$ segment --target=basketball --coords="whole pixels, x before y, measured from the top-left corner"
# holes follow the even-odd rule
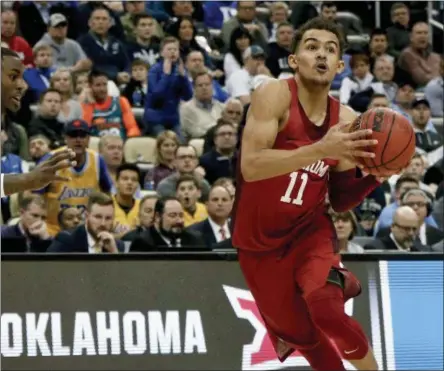
[[[364,150],[375,153],[375,158],[357,158],[357,162],[364,166],[363,171],[373,175],[385,177],[398,173],[408,165],[415,152],[416,144],[414,131],[408,119],[401,114],[393,110],[386,108],[375,108],[367,111],[357,118],[353,124],[351,130],[354,131],[361,129],[372,129],[372,139],[378,140],[378,145]]]

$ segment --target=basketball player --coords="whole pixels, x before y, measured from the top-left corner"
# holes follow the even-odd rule
[[[295,350],[299,350],[314,370],[345,370],[341,358],[348,360],[359,370],[376,370],[378,366],[363,330],[358,323],[344,312],[344,301],[359,294],[361,289],[358,280],[341,265],[334,228],[323,203],[328,192],[331,206],[338,212],[349,210],[358,205],[368,193],[380,184],[374,176],[356,178],[355,157],[374,158],[370,150],[378,141],[366,139],[372,130],[359,130],[349,134],[350,125],[357,117],[355,113],[328,95],[334,76],[345,68],[341,58],[344,46],[342,34],[334,23],[316,18],[303,25],[297,32],[288,61],[295,74],[292,79],[268,81],[253,92],[242,141],[234,225],[233,244],[239,251],[238,255],[241,268],[263,318],[278,357],[282,362]]]
[[[33,190],[41,188],[53,181],[67,180],[56,174],[58,170],[72,166],[71,158],[74,158],[74,153],[70,150],[60,151],[55,157],[41,163],[29,173],[1,175],[1,197],[28,190]],[[23,78],[24,67],[18,55],[13,51],[7,48],[1,47],[2,68],[1,87],[1,120],[4,121],[7,109],[12,112],[17,112],[20,108],[20,102],[27,88],[27,86]]]

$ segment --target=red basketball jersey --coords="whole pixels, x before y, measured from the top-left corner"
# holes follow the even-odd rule
[[[236,200],[234,210],[233,246],[242,249],[260,251],[276,249],[284,247],[296,240],[300,241],[313,233],[324,234],[326,238],[334,238],[335,234],[334,227],[330,219],[326,214],[325,201],[330,166],[336,166],[338,161],[327,158],[319,161],[298,171],[272,178],[251,182],[247,182],[242,178],[240,162],[237,168],[237,179]],[[329,96],[326,117],[323,125],[318,127],[309,120],[299,102],[297,84],[294,78],[286,80],[292,95],[288,121],[283,130],[278,133],[273,148],[284,150],[293,150],[319,141],[333,125],[337,124],[339,120],[340,103],[335,99]]]

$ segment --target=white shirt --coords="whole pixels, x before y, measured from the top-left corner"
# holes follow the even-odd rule
[[[228,92],[231,97],[238,98],[242,96],[249,96],[253,88],[252,83],[253,78],[246,69],[243,68],[234,72],[233,72],[226,82],[226,88]]]
[[[227,219],[222,227],[216,223],[209,217],[208,216],[208,220],[211,227],[213,231],[213,233],[216,238],[216,242],[220,242],[224,240],[221,231],[223,229],[225,233],[225,239],[227,239],[231,237],[230,231]]]
[[[426,230],[426,225],[424,222],[420,227],[418,236],[420,240],[423,245],[427,245]]]
[[[3,184],[4,180],[3,177],[4,179],[4,174],[1,174],[1,198],[5,197],[6,196],[4,192],[4,188]]]
[[[93,254],[97,254],[102,253],[101,249],[99,249],[95,247],[96,243],[95,239],[92,236],[88,231],[86,228],[87,237],[88,249],[88,253]]]

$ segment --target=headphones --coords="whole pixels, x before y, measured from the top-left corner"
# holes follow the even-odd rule
[[[433,198],[429,193],[421,189],[410,189],[401,195],[401,204],[405,203],[408,197],[413,195],[415,196],[419,195],[425,198],[426,202],[427,213],[427,217],[431,214],[432,210]]]

